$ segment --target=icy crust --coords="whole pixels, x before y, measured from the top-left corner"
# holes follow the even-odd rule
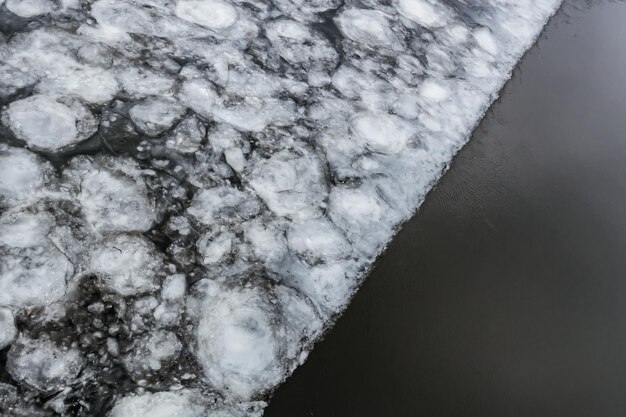
[[[483,0],[472,2],[433,0],[250,0],[0,0],[0,305],[0,346],[6,359],[0,380],[0,409],[12,416],[205,417],[261,416],[267,397],[306,357],[315,342],[344,309],[373,262],[400,225],[413,214],[495,96],[515,64],[559,4],[559,0]]]

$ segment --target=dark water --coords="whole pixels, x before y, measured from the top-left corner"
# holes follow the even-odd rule
[[[280,388],[267,411],[266,417],[507,416],[626,416],[626,3],[569,1],[548,26],[538,45],[526,56],[497,103],[418,214],[399,234],[343,317],[292,378]]]

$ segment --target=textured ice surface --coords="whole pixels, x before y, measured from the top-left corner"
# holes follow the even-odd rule
[[[304,361],[313,344],[341,313],[378,255],[401,224],[413,214],[492,101],[512,69],[561,1],[557,0],[271,0],[0,0],[0,351],[0,410],[9,416],[208,417],[260,416],[271,391]]]

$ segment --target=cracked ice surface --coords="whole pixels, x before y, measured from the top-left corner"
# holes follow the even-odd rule
[[[12,416],[205,417],[260,416],[271,391],[302,363],[315,342],[343,310],[377,256],[401,224],[412,215],[494,98],[515,64],[561,1],[555,0],[195,0],[0,0],[0,368],[0,407]]]

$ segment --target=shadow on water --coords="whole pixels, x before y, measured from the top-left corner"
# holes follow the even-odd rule
[[[504,416],[626,416],[626,133],[626,3],[570,1],[549,25],[538,45],[526,56],[497,103],[417,215],[396,238],[342,318],[291,379],[278,390],[265,417]]]

